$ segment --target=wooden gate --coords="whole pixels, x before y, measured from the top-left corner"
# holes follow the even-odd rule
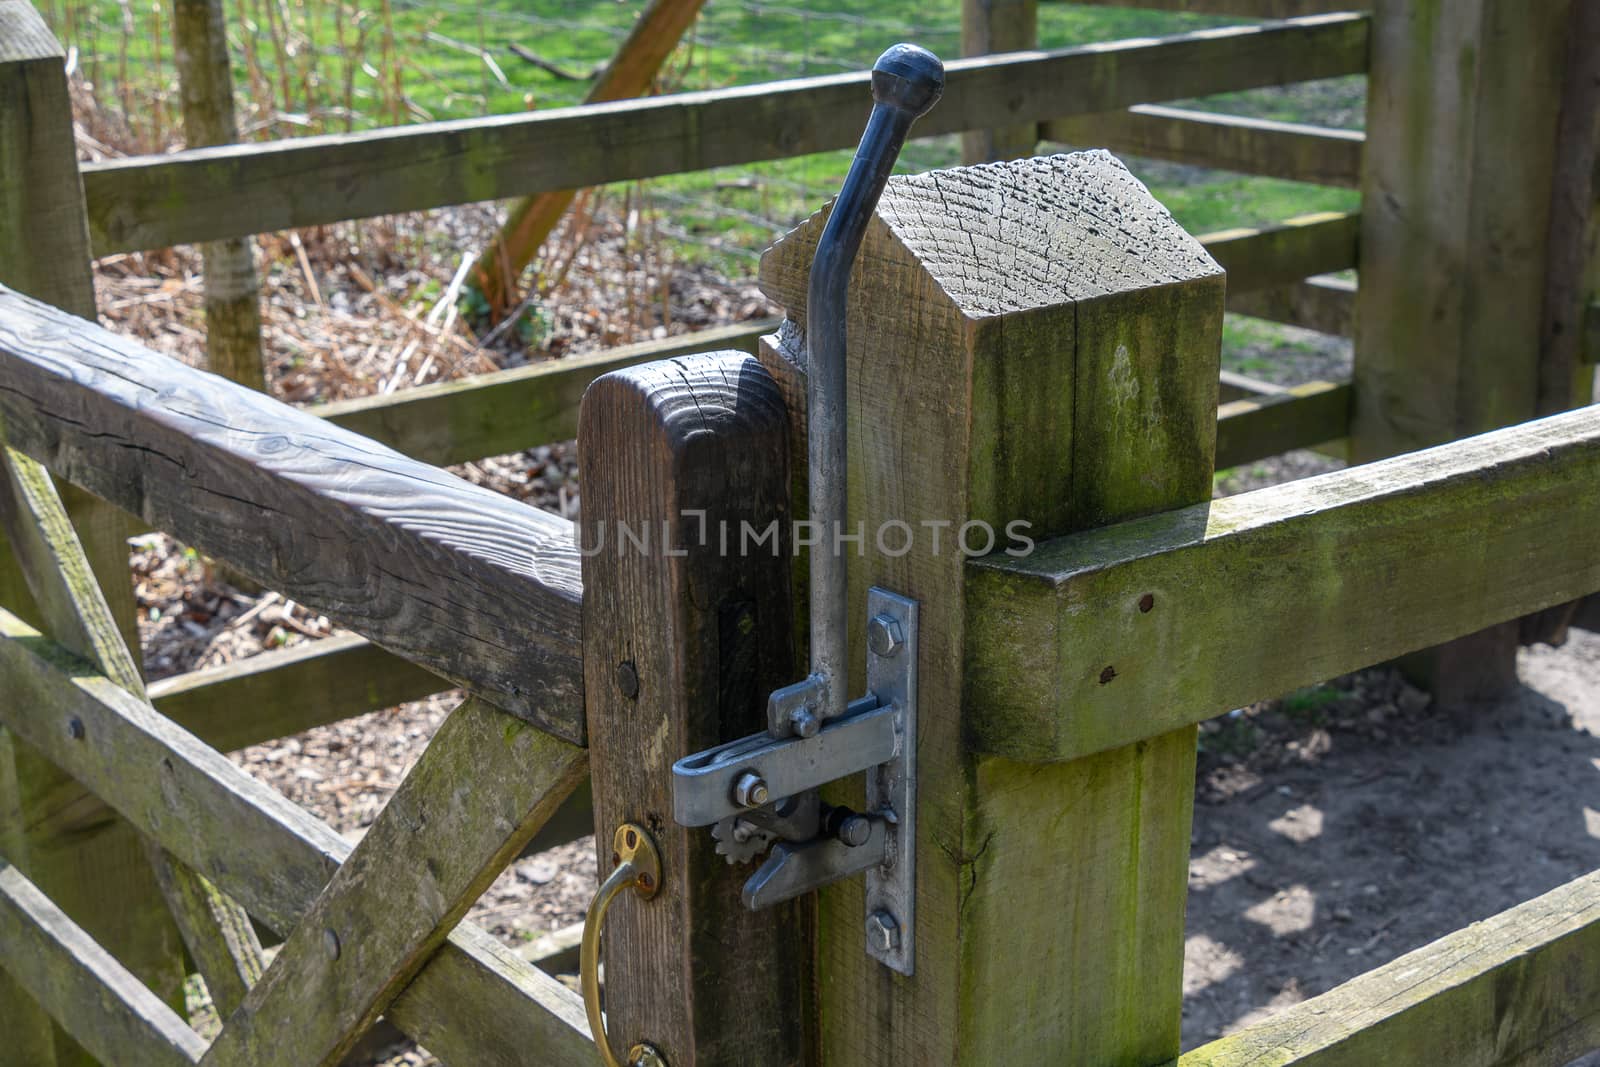
[[[348,175],[363,174],[374,212],[466,199],[440,158],[478,154],[476,197],[658,172],[661,122],[683,122],[686,168],[849,144],[866,103],[858,76],[785,85],[764,103],[717,93],[507,122],[233,148],[87,168],[80,196],[59,49],[26,3],[0,3],[0,421],[6,444],[0,512],[13,565],[1,570],[0,1059],[22,1063],[337,1064],[380,1015],[450,1064],[580,1063],[597,1056],[582,998],[461,919],[492,878],[569,804],[596,832],[604,872],[618,827],[643,829],[660,849],[660,883],[616,901],[602,938],[609,1047],[640,1062],[690,1063],[1557,1064],[1600,1042],[1600,876],[1587,876],[1180,1059],[1178,1027],[1196,724],[1228,709],[1397,655],[1436,647],[1600,590],[1600,409],[1586,407],[1299,482],[1211,501],[1215,465],[1350,438],[1363,460],[1583,403],[1581,323],[1593,293],[1593,165],[1600,134],[1591,85],[1596,25],[1581,5],[1554,5],[1536,21],[1481,2],[1448,26],[1482,48],[1465,96],[1418,84],[1421,0],[1249,29],[951,63],[950,95],[924,132],[985,131],[971,150],[1000,156],[1034,147],[1019,126],[1064,136],[1075,108],[1111,140],[1363,183],[1382,214],[1311,219],[1261,231],[1194,239],[1106,152],[1027,158],[893,180],[869,227],[847,312],[850,329],[851,647],[863,648],[867,587],[887,586],[919,601],[918,809],[914,975],[891,972],[864,951],[864,889],[853,879],[769,911],[749,912],[712,836],[673,820],[671,763],[763,726],[766,695],[798,676],[807,605],[791,521],[806,514],[804,308],[819,214],[766,253],[760,283],[787,313],[749,352],[642,351],[314,415],[190,368],[94,325],[90,252],[227,236],[351,215]],[[130,513],[370,639],[265,669],[147,692],[133,656],[119,549]],[[468,693],[358,845],[248,777],[217,750],[450,685]],[[1411,154],[1406,137],[1440,116],[1385,102],[1366,142],[1128,106],[1364,69],[1370,36],[1376,86],[1526,142],[1511,171],[1494,136]],[[1488,341],[1459,301],[1429,374],[1458,346],[1458,409],[1435,411],[1400,362],[1419,329],[1399,287],[1303,280],[1360,263],[1370,281],[1460,237],[1483,241],[1519,220],[1544,236],[1439,272],[1483,289],[1539,266]],[[1360,307],[1356,380],[1276,394],[1218,373],[1224,307],[1345,329]],[[526,410],[540,433],[579,433],[583,536],[566,522],[454,478],[433,465],[495,450]],[[177,1010],[186,951],[225,1019],[208,1044]],[[1491,192],[1459,202],[1426,196],[1461,157]],[[341,713],[308,699],[310,681],[372,680]],[[1489,367],[1536,404],[1511,411],[1472,392]],[[1557,71],[1512,99],[1498,79],[1535,53]],[[824,799],[860,808],[861,781],[841,780]],[[267,963],[250,920],[284,939]],[[1216,4],[1281,15],[1276,0]],[[600,152],[550,153],[551,136]],[[1505,652],[1503,627],[1472,646]],[[410,159],[433,178],[402,181]]]

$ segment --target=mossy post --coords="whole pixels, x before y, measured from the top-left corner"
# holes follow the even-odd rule
[[[1224,277],[1214,261],[1113,157],[1099,152],[1019,160],[890,179],[854,269],[848,313],[848,524],[849,584],[853,695],[864,691],[865,593],[874,584],[920,601],[916,974],[902,978],[863,952],[864,898],[859,878],[820,893],[818,980],[821,1059],[824,1064],[1161,1063],[1178,1054],[1185,896],[1197,733],[1191,725],[1130,746],[1057,763],[1028,763],[979,754],[969,740],[983,732],[969,688],[976,667],[998,653],[974,638],[968,549],[981,554],[1210,498]],[[819,212],[763,257],[761,285],[789,314],[780,334],[763,340],[762,359],[784,389],[796,422],[792,456],[804,457],[804,323],[808,270],[825,215]],[[1116,664],[1061,658],[1042,633],[1029,669],[1090,673],[1115,686]],[[860,786],[839,785],[829,799],[860,804]]]
[[[962,0],[961,54],[966,57],[1033,49],[1037,48],[1037,0]],[[1039,124],[1027,122],[1007,127],[968,131],[962,134],[962,159],[969,164],[1011,159],[1032,155],[1039,140]]]
[[[230,379],[261,391],[265,387],[260,335],[261,316],[252,237],[237,237],[203,244],[207,368]],[[185,140],[190,148],[232,143],[237,140],[233,90],[222,0],[173,0],[174,44],[180,83]]]
[[[6,731],[0,729],[0,853],[163,999],[181,1005],[182,947],[135,831],[60,771]],[[35,10],[23,0],[0,0],[0,282],[81,316],[94,317],[95,305],[86,219],[76,161],[63,51]],[[123,512],[75,490],[64,491],[74,523],[122,636],[129,648],[139,648],[125,540],[130,526]],[[62,1030],[39,1039],[41,1017],[9,990],[0,994],[0,1034],[6,1034],[6,1054],[42,1065],[85,1062],[85,1055]],[[8,544],[0,572],[16,572]],[[9,596],[18,586],[0,581]]]
[[[1355,345],[1352,460],[1363,462],[1440,443],[1589,402],[1563,338],[1576,331],[1551,327],[1581,315],[1578,286],[1561,286],[1588,227],[1558,206],[1578,204],[1580,213],[1593,212],[1593,191],[1560,188],[1590,175],[1566,158],[1577,152],[1593,163],[1595,122],[1572,121],[1584,85],[1569,85],[1568,71],[1595,53],[1590,5],[1574,0],[1520,6],[1482,0],[1377,0],[1373,16]],[[1445,706],[1479,705],[1515,687],[1519,624],[1514,620],[1408,658],[1404,665]],[[1524,636],[1559,637],[1559,621]]]

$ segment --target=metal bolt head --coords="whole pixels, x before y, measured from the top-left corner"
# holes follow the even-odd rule
[[[627,1061],[628,1067],[668,1067],[667,1062],[660,1052],[652,1046],[646,1043],[639,1043],[630,1048]]]
[[[794,709],[790,712],[789,719],[792,730],[798,736],[802,738],[812,738],[820,731],[821,722],[809,707],[802,706]]]
[[[879,951],[892,952],[899,948],[901,935],[899,925],[895,918],[886,911],[878,910],[869,915],[866,924],[866,933],[870,945]]]
[[[758,807],[768,802],[769,790],[766,781],[756,772],[745,772],[736,782],[734,790],[734,802],[743,807]]]
[[[895,655],[903,643],[903,632],[897,619],[885,614],[877,614],[869,620],[867,631],[868,646],[873,653],[881,657],[891,657]]]
[[[871,835],[871,820],[864,815],[856,814],[843,819],[838,828],[837,836],[840,841],[850,847],[859,847],[866,844]]]
[[[735,842],[741,844],[747,843],[755,833],[755,825],[743,819],[736,819],[732,831],[732,837]]]

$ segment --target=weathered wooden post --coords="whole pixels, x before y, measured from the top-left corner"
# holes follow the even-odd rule
[[[265,387],[260,335],[261,319],[253,237],[236,237],[201,245],[204,269],[207,368],[232,380],[262,391]],[[173,0],[174,47],[180,82],[185,142],[190,148],[232,143],[237,140],[233,88],[222,0]]]
[[[844,880],[820,893],[817,1021],[824,1064],[1159,1063],[1178,1053],[1184,906],[1195,753],[1193,728],[1063,764],[1011,759],[1004,717],[968,713],[989,651],[966,638],[969,611],[1004,611],[1004,598],[975,585],[967,554],[1026,549],[1026,542],[1209,498],[1224,291],[1221,269],[1112,156],[1095,152],[970,167],[890,180],[855,267],[848,310],[849,470],[848,564],[853,693],[862,692],[866,589],[876,584],[920,601],[916,899],[915,974],[902,977],[865,954],[863,882]],[[764,341],[761,359],[783,386],[796,422],[793,455],[804,456],[804,324],[808,273],[825,211],[784,238],[763,257],[761,285],[789,314],[782,332]],[[1090,672],[1115,685],[1115,664],[1081,662],[1040,634],[1032,658],[1040,672]],[[861,805],[858,784],[825,792],[826,800]],[[1157,602],[1125,609],[1162,612]]]
[[[1522,7],[1486,0],[1377,0],[1373,17],[1355,347],[1352,459],[1362,462],[1475,434],[1590,401],[1594,368],[1579,365],[1573,356],[1586,293],[1572,282],[1581,274],[1582,244],[1593,239],[1593,171],[1597,134],[1593,85],[1599,48],[1594,5],[1572,0]],[[1491,699],[1514,685],[1519,626],[1512,620],[1411,658],[1413,671],[1447,707]]]
[[[1037,48],[1037,0],[962,0],[962,56],[975,56]],[[1039,140],[1038,124],[1024,123],[1019,125],[992,129],[968,131],[962,134],[962,158],[965,163],[980,163],[1032,155]]]
[[[0,729],[0,851],[168,1003],[181,1003],[182,948],[136,833],[69,778],[8,733]],[[0,0],[0,282],[82,316],[93,317],[95,307],[86,221],[77,167],[62,50],[32,6],[21,0]],[[139,648],[125,540],[130,528],[125,514],[80,492],[67,491],[74,522],[127,647]],[[32,1042],[50,1022],[27,999],[0,994],[0,1027],[11,1053],[31,1064],[82,1062],[83,1054],[62,1031],[52,1041]],[[0,581],[8,596],[21,593],[21,582]],[[16,572],[8,550],[0,572]]]
[[[611,871],[613,833],[624,824],[639,824],[652,836],[662,856],[661,886],[652,900],[619,899],[604,930],[606,1006],[612,1047],[621,1058],[636,1044],[649,1044],[671,1064],[806,1063],[811,1019],[810,902],[798,901],[756,914],[742,908],[739,892],[749,870],[729,863],[710,834],[674,824],[670,765],[684,755],[763,727],[767,694],[792,678],[795,664],[790,636],[787,423],[782,397],[768,373],[745,353],[721,352],[649,364],[601,377],[587,391],[580,416],[585,692],[601,875]]]

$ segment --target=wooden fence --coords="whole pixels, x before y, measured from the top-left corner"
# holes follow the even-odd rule
[[[788,328],[771,321],[302,411],[156,355],[93,324],[87,264],[96,255],[847,147],[861,128],[864,74],[266,145],[212,148],[83,168],[79,194],[60,49],[24,0],[0,0],[0,295],[0,419],[8,448],[1,515],[14,563],[0,570],[0,676],[6,679],[0,847],[0,1022],[20,1063],[338,1063],[380,1014],[449,1063],[581,1062],[595,1053],[581,998],[460,917],[519,850],[644,821],[660,839],[664,880],[654,900],[621,903],[606,942],[612,1043],[651,1042],[668,1063],[924,1062],[1557,1064],[1600,1042],[1593,876],[1446,938],[1256,1027],[1177,1058],[1184,904],[1197,723],[1247,701],[1464,637],[1482,660],[1504,659],[1507,623],[1600,589],[1600,414],[1588,406],[1600,318],[1593,307],[1596,16],[1579,2],[1514,15],[1478,0],[1436,23],[1413,17],[1422,0],[1382,0],[1370,17],[1287,0],[1164,0],[1158,7],[1309,18],[1139,42],[959,60],[919,136],[977,130],[968,150],[1006,156],[1055,138],[1194,163],[1362,188],[1365,210],[1190,239],[1108,155],[1065,156],[893,182],[863,253],[882,273],[852,298],[852,514],[1031,524],[1039,547],[1026,558],[867,550],[850,564],[853,597],[884,584],[922,602],[917,974],[894,978],[861,951],[862,887],[847,881],[777,912],[748,913],[707,835],[671,823],[670,762],[763,725],[765,693],[798,675],[788,565],[690,550],[632,565],[578,553],[571,524],[453,478],[435,466],[579,436],[586,522],[803,515],[805,382]],[[133,666],[121,512],[57,491],[45,469],[361,633],[144,686]],[[220,753],[445,688],[468,692],[358,846],[250,778]],[[1281,389],[1218,371],[1223,309],[1357,337],[1355,380]],[[1367,136],[1183,112],[1164,101],[1368,70],[1375,89]],[[1372,463],[1212,502],[1214,469],[1316,445]],[[800,323],[815,219],[768,251],[761,284]],[[208,1046],[177,1011],[182,941],[226,1024]],[[1006,4],[971,2],[971,41],[1024,41]],[[1009,272],[966,252],[946,258],[955,231],[1018,254]],[[1423,306],[1406,288],[1426,277],[1479,296]],[[1110,233],[1067,205],[1087,198],[1127,222]],[[285,939],[267,965],[245,915]],[[1476,46],[1471,78],[1428,62]],[[1461,673],[1448,645],[1430,655],[1444,689]],[[1462,166],[1476,179],[1455,198],[1432,194]]]

